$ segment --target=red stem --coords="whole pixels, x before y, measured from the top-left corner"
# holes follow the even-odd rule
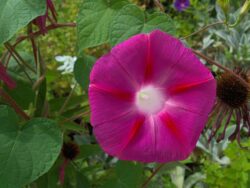
[[[165,164],[166,163],[163,163],[159,165],[156,169],[151,175],[151,176],[148,177],[146,181],[145,181],[141,187],[142,188],[146,188],[148,184],[151,180],[157,173]]]
[[[63,27],[76,27],[76,23],[54,23],[46,27],[47,32],[48,31]],[[43,32],[41,31],[36,31],[38,32],[31,33],[28,35],[24,36],[20,36],[13,45],[13,47],[14,47],[24,40],[29,38],[33,38],[43,34]]]
[[[11,46],[14,48],[20,43],[26,39],[31,38],[37,37],[38,36],[44,33],[41,32],[43,31],[38,31],[36,32],[28,34],[30,35],[21,36],[17,38],[15,43]],[[63,27],[76,27],[76,23],[72,23],[74,22],[70,23],[54,23],[46,27],[46,28],[48,31]],[[8,54],[8,50],[5,54],[4,52],[3,56],[6,55],[7,52]],[[1,59],[2,61],[4,57],[1,57]]]
[[[222,65],[211,59],[205,55],[200,52],[193,49],[192,50],[195,54],[199,56],[205,60],[209,63],[216,66],[221,69],[231,74],[240,81],[243,85],[249,89],[250,89],[250,85],[243,79],[237,74],[230,69]]]

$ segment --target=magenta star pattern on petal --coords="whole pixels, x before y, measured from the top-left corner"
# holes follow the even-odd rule
[[[91,112],[91,122],[97,140],[106,153],[124,160],[132,160],[144,162],[167,162],[187,159],[194,148],[208,118],[208,115],[215,101],[216,89],[216,82],[209,70],[202,64],[196,56],[177,39],[159,30],[155,30],[149,34],[139,34],[115,46],[110,52],[99,59],[94,66],[91,72],[90,79],[89,93]]]
[[[10,89],[14,89],[16,87],[16,83],[10,78],[11,77],[7,74],[6,69],[0,62],[0,80],[2,80]]]

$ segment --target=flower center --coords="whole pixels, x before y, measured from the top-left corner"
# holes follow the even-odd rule
[[[223,73],[219,79],[217,83],[217,95],[219,99],[228,105],[233,108],[238,108],[243,106],[241,105],[247,104],[248,96],[248,88],[241,83],[240,80],[239,80],[232,75],[228,73]],[[240,76],[248,82],[247,77],[243,72]]]
[[[152,86],[147,86],[143,88],[136,93],[136,105],[141,112],[148,114],[154,114],[158,112],[164,107],[165,99],[164,95],[163,94],[159,89],[155,88]]]

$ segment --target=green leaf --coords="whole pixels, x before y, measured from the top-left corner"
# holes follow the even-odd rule
[[[37,96],[36,97],[36,109],[34,113],[34,116],[37,117],[42,116],[42,115],[44,112],[44,108],[46,97],[47,88],[47,84],[46,79],[44,79],[39,87]]]
[[[33,103],[35,99],[35,94],[33,90],[32,91],[32,87],[31,83],[25,82],[27,81],[20,80],[16,80],[16,88],[12,89],[8,89],[6,86],[6,89],[7,93],[24,109],[28,109],[31,103]]]
[[[135,5],[130,4],[124,7],[115,17],[112,23],[111,22],[110,35],[110,41],[112,45],[114,45],[129,38],[129,37],[139,33],[143,30],[144,23],[144,19],[145,17],[143,11]]]
[[[174,23],[172,19],[166,14],[160,12],[156,12],[151,14],[146,14],[146,21],[143,28],[142,33],[148,33],[152,31],[152,30],[159,29],[163,31],[167,32],[173,35],[174,35],[176,31]]]
[[[142,184],[143,170],[143,165],[139,163],[130,162],[126,161],[118,161],[118,162],[116,166],[116,172],[121,185],[123,185],[122,187],[130,188],[134,188],[138,187]]]
[[[78,46],[80,49],[85,48],[92,47],[106,43],[109,41],[109,32],[110,24],[113,19],[114,15],[128,2],[125,0],[118,0],[120,1],[114,0],[85,0],[80,8],[79,16],[78,17],[77,22]]]
[[[0,32],[0,44],[1,44],[9,40],[17,31],[25,26],[31,21],[38,16],[42,15],[45,13],[46,5],[46,0],[1,0],[0,3],[1,10],[0,13],[0,23],[1,27]]]
[[[79,57],[74,66],[74,75],[76,80],[83,89],[88,89],[89,82],[89,78],[90,72],[94,63],[96,59],[94,57],[90,56],[85,56],[81,58],[80,59]]]
[[[57,188],[62,187],[58,184],[59,178],[59,172],[60,168],[63,163],[63,161],[61,160],[57,160],[51,169],[45,174],[40,177],[34,182],[36,186],[36,188]]]
[[[119,188],[123,188],[123,186],[118,182],[116,178],[112,178],[114,179],[107,179],[105,183],[100,187],[103,188],[112,188],[110,187]]]
[[[31,102],[32,104],[35,100],[35,94],[33,90],[32,89],[32,84],[23,71],[22,67],[20,67],[16,61],[12,56],[11,58],[8,65],[8,74],[10,74],[12,78],[16,81],[16,88],[11,90],[7,87],[5,87],[5,88],[7,92],[23,109],[29,109]],[[31,54],[24,52],[19,52],[20,56],[24,59],[25,62],[34,68],[35,68],[35,65],[34,58]],[[28,70],[26,70],[28,74],[33,81],[36,81],[37,77],[37,75],[32,72]],[[39,108],[42,110],[42,107]]]
[[[45,173],[51,168],[58,156],[60,152],[62,144],[62,134],[60,130],[54,121],[46,119],[33,119],[28,122],[23,126],[18,125],[18,118],[14,111],[10,108],[6,106],[0,106],[0,120],[1,124],[0,129],[0,142],[2,143],[0,146],[0,177],[1,187],[8,188],[14,188],[21,187],[33,181]]]
[[[128,5],[123,7],[121,11],[117,14],[111,24],[110,33],[110,42],[112,46],[113,46],[125,40],[134,35],[141,33],[146,33],[151,32],[151,31],[156,29],[160,29],[171,34],[175,34],[175,27],[173,22],[169,16],[163,13],[157,12],[150,14],[143,12],[140,8],[135,5],[131,4]]]
[[[89,181],[86,176],[79,172],[77,172],[76,175],[77,180],[77,184],[76,188],[91,188],[90,182]]]

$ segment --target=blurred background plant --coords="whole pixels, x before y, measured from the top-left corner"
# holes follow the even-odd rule
[[[204,188],[208,187],[217,188],[234,188],[238,187],[245,188],[250,187],[250,151],[240,148],[236,143],[228,141],[227,137],[218,144],[213,138],[208,144],[209,129],[205,131],[201,137],[193,154],[185,161],[167,164],[161,168],[157,174],[153,176],[154,170],[158,168],[158,164],[142,164],[117,160],[104,153],[96,143],[89,120],[89,109],[87,95],[88,81],[84,80],[96,58],[107,52],[110,48],[110,44],[104,44],[97,47],[92,47],[79,52],[77,46],[76,28],[72,27],[50,31],[47,35],[38,38],[38,45],[47,68],[46,77],[47,90],[45,94],[48,100],[50,116],[57,117],[64,132],[64,142],[74,142],[78,144],[80,152],[65,168],[65,176],[64,185],[59,185],[59,170],[65,158],[62,153],[50,171],[31,184],[30,187],[42,188],[47,187],[63,187],[67,188],[76,187],[120,187],[129,188],[138,187],[152,175],[152,180],[146,186],[151,187]],[[231,28],[221,24],[216,25],[183,40],[187,45],[200,51],[224,65],[232,69],[237,66],[248,68],[250,64],[250,17],[248,13],[237,26]],[[236,19],[243,1],[230,1],[230,6],[226,14],[215,0],[191,0],[188,8],[181,12],[177,11],[173,4],[173,0],[161,0],[164,10],[173,20],[176,30],[176,37],[184,37],[209,24],[228,19],[228,23],[234,23]],[[28,79],[17,64],[14,58],[11,57],[8,68],[9,74],[17,81],[17,88],[13,90],[5,89],[29,114],[37,114],[34,101],[37,101]],[[57,13],[58,22],[76,22],[81,0],[54,0]],[[33,67],[35,64],[31,46],[29,41],[24,41],[15,49],[21,54],[23,59]],[[151,11],[156,8],[152,2],[147,0],[132,0],[143,9]],[[241,144],[250,148],[250,140],[244,137]],[[233,132],[236,120],[232,119],[228,131]],[[26,30],[24,29],[18,32],[17,36],[25,34]],[[31,80],[35,79],[36,75],[29,71]],[[4,52],[4,47],[0,46],[0,57]],[[211,69],[215,72],[219,72],[217,68],[212,65]],[[25,100],[22,96],[26,96]]]

